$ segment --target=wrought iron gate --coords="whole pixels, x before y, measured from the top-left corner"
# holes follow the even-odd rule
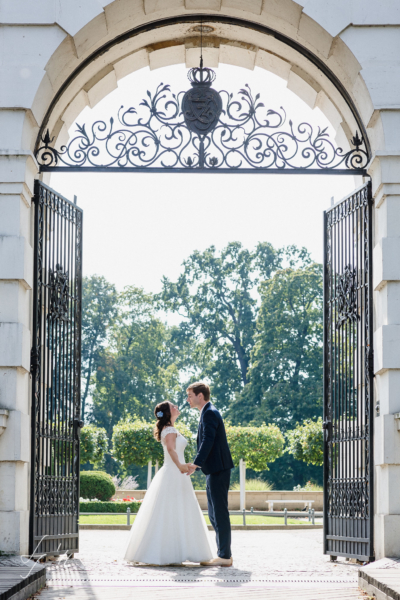
[[[324,213],[324,244],[325,248],[324,265],[324,552],[332,556],[344,556],[370,561],[373,557],[373,407],[372,250],[372,206],[371,185],[367,184]]]
[[[82,210],[42,183],[36,181],[34,200],[35,210],[35,235],[33,312],[33,344],[31,356],[32,389],[31,498],[30,525],[30,553],[34,555],[73,553],[78,550],[79,484],[79,433],[81,425],[80,416],[81,319],[82,273]]]

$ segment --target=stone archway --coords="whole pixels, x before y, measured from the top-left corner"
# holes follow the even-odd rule
[[[245,3],[234,0],[171,0],[167,6],[157,0],[100,2],[93,0],[72,12],[70,5],[62,3],[56,8],[16,17],[12,8],[4,16],[11,47],[18,50],[12,58],[15,68],[6,73],[1,117],[5,120],[4,147],[14,149],[4,151],[0,160],[4,175],[0,187],[9,219],[4,230],[8,246],[2,278],[12,283],[11,296],[18,311],[10,316],[9,339],[14,340],[11,347],[4,346],[1,365],[7,376],[7,405],[16,415],[6,433],[19,439],[27,438],[29,406],[28,380],[29,366],[29,290],[31,286],[32,239],[29,225],[30,203],[37,166],[32,155],[38,133],[52,104],[48,126],[61,143],[67,127],[87,104],[94,105],[116,86],[118,79],[143,66],[157,67],[184,61],[189,67],[198,60],[198,35],[188,31],[187,17],[198,19],[202,13],[205,25],[213,26],[207,51],[211,66],[219,61],[252,68],[257,64],[287,79],[289,87],[311,106],[319,106],[336,127],[341,144],[353,134],[357,119],[348,104],[353,104],[370,139],[373,159],[370,166],[377,207],[383,206],[377,238],[377,270],[375,281],[379,313],[377,337],[380,345],[376,363],[377,383],[387,401],[386,412],[391,417],[389,385],[400,365],[383,350],[396,334],[395,329],[386,330],[386,312],[378,300],[395,288],[398,275],[383,268],[390,260],[384,239],[398,236],[398,232],[385,221],[397,211],[396,197],[398,186],[395,171],[399,162],[397,142],[393,133],[399,118],[394,100],[397,95],[389,77],[378,83],[381,67],[368,50],[366,40],[349,24],[370,25],[371,51],[393,43],[391,33],[382,34],[379,23],[372,13],[365,15],[361,7],[351,15],[344,5],[328,0],[322,10],[313,1],[303,0],[302,5],[286,0],[284,4],[273,1],[249,0]],[[393,536],[393,523],[400,520],[382,500],[379,509],[381,527],[378,539],[378,555],[398,553],[398,542]],[[10,532],[8,547],[23,553],[27,546],[26,523],[29,507],[18,508],[12,503],[15,519],[4,525]],[[13,468],[18,485],[27,486],[29,453],[23,442],[12,456],[6,452],[3,460]],[[386,474],[398,470],[397,459],[379,458],[389,497],[391,486]],[[335,75],[343,88],[341,94],[321,68],[322,64]],[[395,12],[385,8],[382,12],[388,24],[396,23]],[[295,49],[297,43],[318,59],[316,64]],[[257,25],[254,29],[240,27],[231,20],[244,20]],[[280,35],[266,35],[256,31],[258,26],[271,28]],[[139,27],[146,27],[139,37],[126,36],[127,32]],[[89,63],[68,84],[69,78],[85,61]],[[390,57],[382,55],[382,61],[389,66]],[[107,52],[100,50],[118,39]],[[386,86],[386,95],[379,94],[382,84]],[[284,35],[290,43],[286,44],[278,37]],[[363,66],[367,80],[359,73]]]

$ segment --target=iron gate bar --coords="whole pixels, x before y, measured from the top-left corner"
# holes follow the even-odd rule
[[[80,390],[82,243],[82,210],[41,182],[35,181],[34,261],[33,318],[33,345],[31,355],[32,390],[31,487],[30,536],[30,552],[31,556],[52,555],[77,552],[78,547],[79,485]]]
[[[334,556],[347,556],[369,561],[374,558],[373,539],[373,338],[372,271],[372,204],[371,181],[324,213],[324,492],[324,553]]]
[[[366,129],[356,106],[346,88],[339,79],[315,54],[295,40],[267,26],[248,20],[230,16],[200,13],[198,14],[184,15],[153,21],[136,27],[114,38],[96,50],[85,59],[81,63],[62,84],[53,98],[41,124],[36,143],[34,153],[36,154],[49,122],[52,112],[63,94],[80,73],[94,61],[116,45],[139,35],[161,28],[183,23],[198,25],[200,19],[203,24],[210,23],[221,23],[246,28],[272,37],[292,48],[301,54],[321,71],[336,88],[345,100],[353,115],[365,142],[368,159],[371,159],[371,150]]]

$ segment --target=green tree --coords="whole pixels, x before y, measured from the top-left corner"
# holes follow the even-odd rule
[[[312,465],[323,466],[323,439],[322,418],[320,417],[316,420],[307,419],[302,424],[298,424],[294,429],[287,432],[286,437],[288,443],[286,451],[296,459]]]
[[[266,425],[264,424],[258,427],[252,426],[227,426],[226,430],[228,442],[235,466],[238,466],[240,459],[244,460],[247,467],[255,471],[259,471],[268,470],[268,465],[273,462],[283,454],[284,448],[284,437],[277,425]]]
[[[249,383],[244,392],[232,405],[229,415],[233,422],[264,421],[277,424],[284,431],[305,418],[317,418],[322,410],[323,353],[322,344],[323,330],[322,289],[322,265],[309,262],[309,264],[300,268],[289,267],[278,271],[271,279],[262,283],[260,290],[262,299],[257,324],[257,333],[252,354],[252,363],[249,375]],[[303,263],[307,261],[307,257],[303,257]]]
[[[163,292],[158,296],[164,310],[174,312],[181,316],[180,333],[185,338],[190,338],[196,342],[191,362],[199,366],[198,376],[207,377],[212,381],[213,393],[221,403],[227,405],[235,392],[240,392],[247,383],[250,360],[250,353],[253,347],[258,305],[256,290],[260,280],[268,279],[281,262],[281,253],[277,251],[268,243],[260,243],[254,252],[244,249],[239,242],[232,242],[219,254],[213,245],[203,252],[195,251],[183,264],[183,271],[176,282],[163,278]]]
[[[98,425],[103,426],[111,438],[114,424],[127,417],[144,419],[148,421],[154,418],[153,413],[156,404],[166,400],[174,401],[180,387],[178,366],[174,363],[176,347],[170,343],[172,331],[157,317],[153,296],[138,288],[129,285],[120,295],[119,304],[119,312],[109,332],[109,345],[101,355],[94,382],[92,420]]]
[[[90,424],[85,426],[81,429],[80,436],[80,465],[85,464],[88,462],[92,463],[97,468],[102,464],[106,452],[108,448],[108,438],[105,428],[97,427],[91,424]]]
[[[117,297],[115,286],[109,283],[101,276],[93,275],[92,277],[83,277],[82,288],[82,368],[81,372],[82,378],[82,387],[81,410],[82,420],[85,420],[86,404],[89,392],[92,374],[96,371],[107,336],[108,329],[116,316],[117,308]]]

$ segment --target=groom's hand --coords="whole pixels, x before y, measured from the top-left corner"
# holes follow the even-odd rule
[[[188,466],[188,470],[186,474],[186,475],[191,476],[196,470],[197,466],[193,464],[189,463],[186,465]]]

